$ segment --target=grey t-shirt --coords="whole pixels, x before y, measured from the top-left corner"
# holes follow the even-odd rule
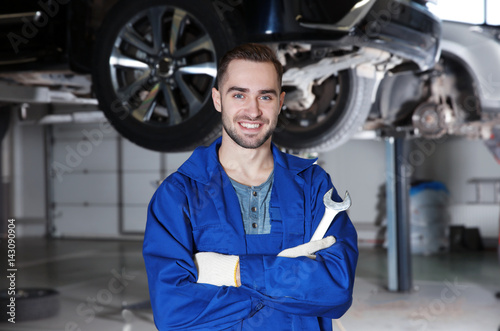
[[[247,186],[239,183],[230,178],[232,184],[235,190],[239,200],[245,232],[247,234],[269,234],[271,229],[269,208],[271,193],[274,177],[274,170],[265,182],[258,186]]]

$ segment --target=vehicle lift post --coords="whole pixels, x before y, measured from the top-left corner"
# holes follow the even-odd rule
[[[409,182],[411,175],[408,171],[407,157],[408,153],[408,142],[404,136],[397,136],[385,137],[386,147],[386,195],[387,217],[387,239],[388,245],[387,249],[388,267],[388,287],[389,291],[408,292],[412,290],[412,267],[410,239],[409,204]]]

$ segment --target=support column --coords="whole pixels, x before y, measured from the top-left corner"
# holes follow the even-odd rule
[[[407,292],[412,289],[411,253],[409,223],[409,184],[410,176],[405,172],[407,159],[407,142],[404,137],[388,137],[386,140],[386,185],[387,219],[388,265],[388,287],[389,291]]]
[[[4,159],[3,142],[6,135],[9,129],[11,116],[10,115],[11,109],[9,105],[0,104],[0,238],[7,238],[7,223],[9,215],[8,214],[9,200],[7,196],[6,197],[7,192],[5,192],[6,186],[3,181],[4,178],[3,173],[4,172],[3,165]],[[10,154],[9,157],[13,157]]]

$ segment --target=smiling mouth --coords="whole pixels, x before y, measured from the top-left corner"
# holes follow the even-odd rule
[[[256,123],[240,123],[242,122],[239,123],[242,127],[250,129],[255,129],[260,127],[260,124]]]

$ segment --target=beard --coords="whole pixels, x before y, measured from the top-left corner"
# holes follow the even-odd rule
[[[251,149],[256,149],[262,146],[272,135],[276,127],[277,123],[277,119],[266,124],[270,124],[267,131],[258,133],[258,134],[250,136],[246,136],[237,132],[236,127],[239,124],[236,122],[243,120],[250,120],[248,121],[256,120],[246,116],[235,118],[234,122],[230,117],[226,116],[222,106],[221,107],[222,121],[223,129],[234,142],[240,146],[244,148]]]

